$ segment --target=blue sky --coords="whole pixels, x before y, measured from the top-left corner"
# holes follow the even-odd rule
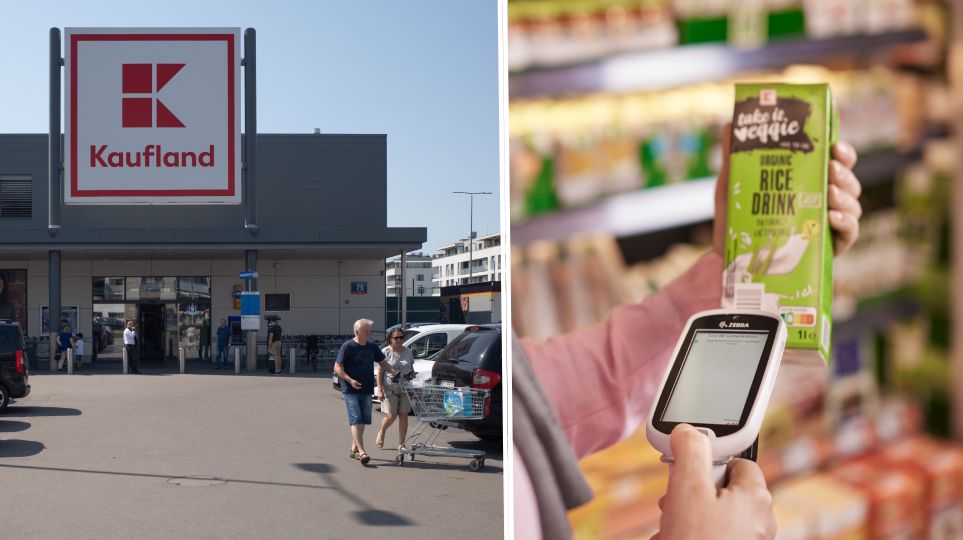
[[[451,191],[492,191],[495,195],[475,196],[474,229],[481,235],[499,231],[498,78],[497,4],[494,0],[344,1],[166,1],[158,4],[112,1],[36,1],[3,3],[0,29],[0,133],[46,133],[48,115],[48,45],[50,28],[111,26],[160,27],[251,27],[257,30],[258,64],[258,131],[262,133],[310,133],[317,127],[324,133],[386,133],[388,137],[388,226],[423,226],[428,228],[427,251],[467,236],[469,197]]]

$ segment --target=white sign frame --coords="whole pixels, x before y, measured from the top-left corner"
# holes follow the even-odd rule
[[[64,204],[142,204],[146,205],[221,204],[240,204],[242,200],[241,131],[240,28],[65,28]],[[148,65],[147,92],[127,90],[127,64]],[[126,101],[148,101],[147,125],[127,125]],[[181,106],[169,109],[160,99],[180,100]],[[160,68],[174,66],[175,74],[162,77]],[[168,118],[175,114],[174,126],[161,119],[161,107]]]

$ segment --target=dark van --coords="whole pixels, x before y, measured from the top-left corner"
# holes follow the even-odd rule
[[[30,392],[30,386],[28,382],[28,362],[24,339],[19,324],[11,321],[0,320],[0,412],[4,411],[12,398],[19,398],[26,397]]]

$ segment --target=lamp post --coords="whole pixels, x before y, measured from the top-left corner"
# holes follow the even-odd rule
[[[469,243],[470,252],[469,263],[469,277],[468,284],[471,284],[473,273],[473,234],[474,236],[473,227],[473,197],[476,195],[481,195],[492,194],[492,192],[477,192],[453,191],[454,194],[465,194],[470,196],[470,218]]]

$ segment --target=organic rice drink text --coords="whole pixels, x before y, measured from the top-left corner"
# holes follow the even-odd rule
[[[730,150],[730,173],[722,305],[727,308],[760,309],[779,314],[789,328],[785,361],[806,364],[824,364],[828,362],[830,349],[833,250],[827,210],[828,170],[831,147],[836,137],[838,123],[828,84],[799,85],[779,84],[737,84]]]

